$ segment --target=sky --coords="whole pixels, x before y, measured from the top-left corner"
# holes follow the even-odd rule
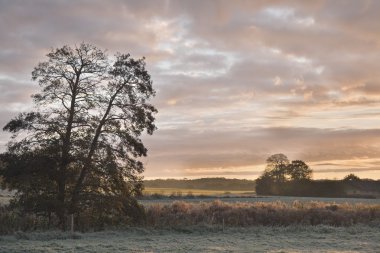
[[[380,1],[363,0],[261,1],[206,1],[202,0],[182,1],[159,0],[151,1],[91,0],[68,1],[30,0],[0,0],[0,127],[19,113],[30,110],[32,105],[31,95],[39,90],[37,83],[31,81],[31,72],[38,63],[46,59],[46,55],[51,49],[67,45],[74,46],[84,42],[94,44],[112,54],[118,52],[129,53],[135,58],[145,57],[157,94],[152,102],[159,111],[156,118],[158,130],[151,136],[142,136],[148,150],[148,157],[143,159],[146,168],[144,175],[146,179],[161,178],[180,178],[221,177],[255,179],[264,171],[266,158],[275,153],[284,153],[291,160],[302,159],[314,170],[314,178],[342,178],[351,172],[363,178],[380,179]],[[0,152],[5,151],[10,135],[0,131]]]

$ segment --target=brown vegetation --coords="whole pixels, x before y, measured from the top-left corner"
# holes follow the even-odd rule
[[[101,230],[123,226],[142,226],[154,228],[184,228],[191,226],[239,227],[260,226],[320,225],[341,226],[349,226],[357,224],[373,225],[378,226],[380,223],[380,204],[334,204],[314,201],[306,202],[295,201],[292,203],[287,203],[279,201],[275,202],[240,202],[230,203],[217,200],[212,202],[191,203],[183,201],[175,201],[169,204],[153,204],[134,211],[134,213],[139,215],[131,219],[125,219],[119,216],[102,216],[92,217],[89,213],[88,215],[76,218],[76,230],[84,232],[87,231]],[[13,210],[6,207],[0,207],[0,234],[9,234],[18,231],[27,231],[55,229],[46,217],[33,215],[23,215]]]
[[[194,204],[182,201],[176,201],[171,204],[165,205],[158,204],[150,206],[146,208],[146,225],[156,227],[178,227],[194,225],[205,225],[246,226],[277,226],[300,225],[317,225],[322,224],[336,226],[347,226],[355,224],[365,224],[380,223],[380,205],[348,204],[335,204],[320,202],[310,202],[304,203],[296,201],[290,204],[278,201],[269,203],[260,202],[244,203],[228,203],[217,200],[213,202],[206,202],[198,204]]]

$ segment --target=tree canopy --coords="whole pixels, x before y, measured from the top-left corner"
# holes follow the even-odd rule
[[[286,181],[287,171],[289,165],[289,161],[287,157],[283,154],[274,154],[267,158],[267,164],[265,172],[267,176],[272,178],[276,181],[281,182]]]
[[[343,180],[346,181],[360,181],[361,179],[357,176],[355,174],[351,173],[352,174],[347,174],[349,175],[345,176]]]
[[[267,158],[267,165],[265,170],[262,176],[263,177],[267,178],[276,182],[283,182],[291,180],[306,180],[311,179],[312,171],[309,167],[304,161],[300,160],[295,160],[290,162],[286,155],[279,153],[281,154],[274,154]]]
[[[309,167],[304,161],[300,160],[295,160],[290,162],[286,155],[280,153],[272,155],[266,160],[267,164],[266,168],[263,173],[256,181],[256,192],[259,194],[280,194],[284,192],[284,188],[288,182],[298,182],[308,180],[310,180],[312,176],[312,171]]]
[[[287,172],[292,180],[298,181],[303,180],[310,180],[312,176],[312,171],[310,168],[304,161],[300,160],[294,160],[289,164],[287,168]]]
[[[353,174],[349,174],[342,180],[329,180],[325,179],[321,180],[312,180],[312,170],[303,160],[294,160],[290,162],[284,154],[274,154],[267,159],[267,165],[263,173],[256,181],[256,193],[259,195],[274,195],[297,196],[322,197],[356,197],[375,198],[379,196],[379,186],[380,180],[377,181],[369,179],[361,179],[357,176]]]
[[[34,107],[32,111],[20,114],[5,126],[4,130],[13,133],[12,139],[9,143],[7,152],[0,155],[1,164],[0,173],[4,184],[18,191],[17,200],[34,204],[22,206],[31,210],[56,214],[63,227],[65,216],[69,213],[80,213],[101,206],[101,213],[122,211],[126,201],[141,193],[143,165],[137,158],[147,155],[147,150],[141,139],[142,133],[152,134],[156,128],[154,123],[156,108],[147,101],[155,95],[150,75],[145,68],[145,58],[135,60],[128,54],[118,53],[112,57],[108,56],[105,51],[89,44],[84,43],[74,47],[66,46],[53,50],[47,54],[47,60],[38,64],[32,72],[32,80],[37,81],[41,89],[40,93],[33,94]]]

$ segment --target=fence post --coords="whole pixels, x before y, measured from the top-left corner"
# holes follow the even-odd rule
[[[71,214],[71,232],[73,235],[74,231],[74,214]]]

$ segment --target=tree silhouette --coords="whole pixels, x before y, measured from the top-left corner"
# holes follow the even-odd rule
[[[286,181],[287,177],[287,168],[289,164],[289,160],[288,159],[285,155],[280,153],[281,154],[276,154],[272,155],[266,160],[267,164],[265,173],[268,173],[269,177],[273,178],[275,182],[282,182]]]
[[[300,160],[294,160],[289,164],[287,168],[287,172],[292,180],[297,180],[295,181],[304,180],[310,180],[312,175],[312,171],[310,168],[304,161]]]
[[[360,181],[361,179],[357,176],[356,175],[351,173],[351,174],[348,175],[344,177],[343,181],[352,181],[350,182]]]
[[[47,61],[38,64],[32,73],[32,79],[39,82],[41,92],[32,96],[36,107],[32,112],[21,114],[6,125],[3,129],[14,133],[7,152],[1,156],[4,164],[0,172],[4,178],[5,183],[18,190],[18,199],[29,199],[47,195],[52,199],[53,211],[58,217],[63,228],[66,213],[79,213],[99,205],[112,211],[120,210],[126,200],[141,193],[143,179],[138,175],[144,171],[143,164],[136,158],[147,155],[147,150],[139,137],[145,131],[151,135],[155,129],[154,116],[156,109],[147,101],[155,94],[150,76],[146,70],[144,58],[135,60],[128,54],[117,54],[111,59],[106,53],[92,45],[83,43],[73,48],[66,46],[53,50],[47,56]],[[33,180],[39,179],[40,184],[30,184],[24,176],[30,174],[33,167]],[[27,160],[32,164],[41,159],[48,162],[30,167],[23,165]],[[17,162],[12,162],[12,157]]]
[[[300,160],[295,160],[290,163],[287,157],[283,154],[275,154],[270,156],[267,160],[267,164],[266,168],[263,173],[256,181],[256,193],[261,194],[278,195],[295,194],[298,189],[296,188],[302,186],[298,183],[303,183],[300,181],[310,180],[312,175],[312,171],[306,163]]]

